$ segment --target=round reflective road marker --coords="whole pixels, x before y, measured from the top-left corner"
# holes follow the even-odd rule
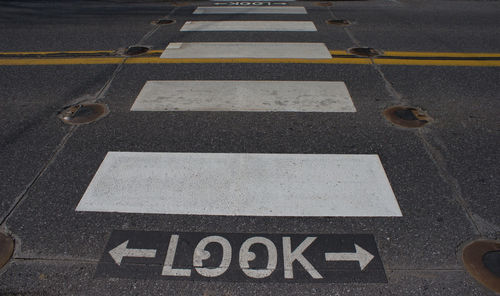
[[[124,55],[129,56],[135,56],[143,54],[149,51],[150,49],[150,48],[146,46],[134,45],[132,46],[130,46],[125,50]]]
[[[155,25],[168,25],[173,24],[177,21],[170,19],[159,19],[157,20],[156,20],[152,22],[151,23]]]
[[[105,104],[95,103],[83,103],[67,107],[61,112],[58,117],[64,122],[68,124],[75,125],[85,124],[93,122],[105,116],[109,113],[109,109]]]
[[[395,106],[387,109],[383,112],[384,116],[390,121],[394,124],[404,127],[413,128],[421,127],[428,123],[432,119],[426,115],[423,111],[413,107],[401,106]]]
[[[1,233],[0,234],[0,268],[2,268],[10,259],[13,253],[14,249],[14,242],[12,238],[5,234]]]
[[[500,293],[500,241],[486,240],[476,240],[466,245],[462,251],[462,259],[466,269],[475,279],[488,288],[497,293]]]
[[[375,57],[383,54],[382,52],[376,49],[368,47],[356,47],[354,48],[350,48],[348,49],[348,53],[358,56],[363,57]]]

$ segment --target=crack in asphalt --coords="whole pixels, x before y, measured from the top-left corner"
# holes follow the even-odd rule
[[[9,230],[6,224],[8,220],[19,206],[27,197],[30,191],[41,177],[43,176],[48,169],[55,161],[60,152],[64,149],[68,141],[78,128],[78,125],[69,126],[68,132],[63,137],[56,147],[48,160],[38,172],[35,176],[15,199],[13,204],[4,216],[0,220],[0,230],[8,234],[13,235]],[[103,99],[105,95],[109,90],[112,83],[122,69],[128,58],[124,58],[122,62],[116,67],[110,77],[99,91],[95,95],[91,96],[89,101],[89,96],[83,96],[83,100],[90,103],[93,102],[97,102]],[[153,29],[147,32],[141,39],[139,43],[143,42],[153,35],[160,27],[162,25],[156,25]],[[167,18],[178,9],[177,7],[171,11],[163,18]],[[21,256],[13,259],[22,260]],[[20,243],[20,239],[16,239],[19,241],[18,244]],[[82,102],[76,102],[77,104]]]
[[[21,203],[27,197],[29,192],[41,177],[48,169],[53,163],[57,157],[59,153],[63,150],[70,137],[75,133],[79,126],[74,125],[70,127],[67,133],[63,137],[59,143],[54,150],[50,157],[46,163],[38,172],[35,176],[27,185],[24,189],[15,199],[14,203],[7,212],[2,218],[0,222],[0,226],[6,233],[10,233],[9,232],[5,224],[10,216],[11,216]],[[84,99],[89,102],[96,102],[102,99],[109,89],[112,82],[123,67],[124,61],[116,67],[111,76],[106,82],[102,88],[94,95],[94,99],[90,100]]]
[[[477,223],[473,218],[473,214],[463,196],[461,187],[458,181],[450,172],[446,164],[446,160],[442,151],[446,150],[446,146],[439,136],[434,133],[428,128],[425,133],[422,129],[418,129],[415,134],[420,140],[423,145],[425,150],[436,167],[441,178],[450,188],[452,197],[465,213],[466,217],[473,227],[476,234],[484,235]],[[387,90],[390,96],[397,104],[410,105],[403,95],[399,93],[385,75],[380,66],[375,63],[373,57],[370,57],[373,67],[384,82],[386,90]],[[357,46],[361,46],[361,44],[350,31],[348,27],[345,27],[344,30],[352,42]],[[430,136],[439,144],[435,145],[431,144]],[[328,9],[331,15],[336,18],[330,7]]]

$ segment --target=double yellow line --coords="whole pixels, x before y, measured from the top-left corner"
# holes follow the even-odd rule
[[[159,57],[163,50],[151,50],[141,56],[127,57],[120,56],[110,49],[101,51],[57,51],[35,52],[0,52],[0,66],[48,65],[78,65],[101,64],[162,64],[199,63],[286,63],[329,64],[364,64],[397,65],[440,66],[500,67],[500,53],[464,53],[430,52],[385,51],[382,55],[369,58],[354,55],[342,50],[331,50],[332,59],[288,59],[274,58],[270,59],[254,58],[213,58],[163,59]]]
[[[474,66],[472,67],[483,66],[496,67],[500,66],[500,53],[461,53],[439,52],[414,52],[392,51],[386,51],[382,56],[373,58],[373,62],[376,64],[387,65],[411,65],[434,66]]]

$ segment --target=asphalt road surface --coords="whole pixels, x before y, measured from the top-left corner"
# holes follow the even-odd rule
[[[14,238],[15,248],[11,259],[0,271],[0,295],[495,295],[467,272],[461,258],[462,247],[472,239],[500,239],[500,149],[500,1],[422,1],[370,0],[366,1],[275,1],[135,2],[107,1],[61,2],[0,2],[0,231]],[[87,124],[66,124],[61,117],[73,122],[95,115],[88,104],[99,104],[104,116]],[[406,107],[387,117],[383,111],[394,106]]]

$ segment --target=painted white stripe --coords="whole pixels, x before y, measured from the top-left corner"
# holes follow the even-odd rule
[[[160,58],[292,58],[315,59],[331,59],[332,57],[324,43],[272,43],[264,42],[260,43],[252,42],[193,42],[191,43],[170,43],[162,54]]]
[[[402,216],[401,212],[381,163],[377,155],[325,155],[303,154],[239,154],[217,153],[165,153],[143,152],[109,152],[99,168],[76,209],[82,211],[138,213],[204,215],[283,216]]]
[[[234,6],[230,7],[197,7],[193,14],[307,14],[306,8],[297,6],[277,7],[270,6],[268,7],[247,7]]]
[[[344,82],[314,81],[147,81],[132,106],[131,111],[251,111],[264,112],[268,111],[285,112],[357,112]]]
[[[309,21],[187,21],[179,31],[282,31],[313,32],[317,30],[313,22]]]

